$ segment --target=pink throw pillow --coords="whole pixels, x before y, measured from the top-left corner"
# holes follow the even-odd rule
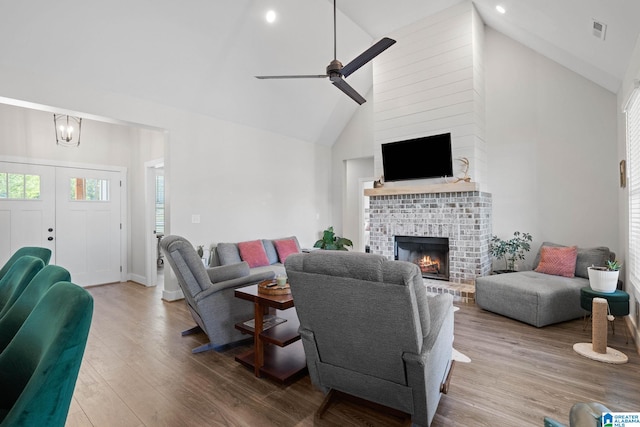
[[[567,247],[559,247],[543,246],[540,251],[540,261],[535,271],[542,273],[566,277],[574,277],[577,257],[577,246]]]
[[[278,254],[279,259],[281,263],[284,263],[287,257],[292,254],[299,253],[298,247],[294,239],[284,239],[282,240],[278,240],[274,241],[274,245]]]
[[[242,242],[238,243],[238,247],[241,259],[249,264],[250,269],[251,268],[270,265],[269,261],[262,243],[259,239],[254,241]]]

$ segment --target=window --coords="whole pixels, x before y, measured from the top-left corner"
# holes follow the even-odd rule
[[[29,200],[39,200],[41,195],[40,190],[40,175],[35,175],[0,172],[0,199]]]
[[[90,178],[70,178],[70,200],[77,201],[109,201],[109,180]]]
[[[627,263],[627,268],[629,275],[629,280],[634,287],[640,290],[640,101],[639,90],[635,89],[625,109],[626,114],[627,140],[627,164],[628,180],[629,202],[629,251]]]

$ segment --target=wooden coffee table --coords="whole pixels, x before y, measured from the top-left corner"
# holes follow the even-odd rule
[[[303,347],[298,332],[299,323],[291,294],[281,295],[269,295],[258,292],[258,284],[235,289],[235,297],[254,302],[254,324],[253,328],[242,322],[235,324],[236,329],[254,336],[254,348],[246,353],[236,356],[237,361],[253,370],[256,377],[264,376],[281,383],[290,383],[307,373],[306,360]],[[287,320],[268,329],[264,330],[264,320],[266,315],[274,316]]]

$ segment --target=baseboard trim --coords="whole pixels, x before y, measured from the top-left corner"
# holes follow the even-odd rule
[[[146,277],[141,275],[135,274],[129,274],[129,276],[128,280],[131,281],[141,284],[145,286],[149,286]]]
[[[640,339],[639,332],[636,328],[636,326],[632,320],[630,316],[625,316],[625,326],[627,329],[628,334],[629,334],[634,342],[636,350],[636,351],[640,356]]]
[[[171,302],[179,300],[184,298],[184,295],[180,289],[170,291],[165,289],[164,291],[163,289],[162,299],[166,301]]]

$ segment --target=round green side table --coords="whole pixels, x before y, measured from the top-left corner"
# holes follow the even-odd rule
[[[603,298],[607,300],[609,308],[609,313],[614,316],[618,317],[629,315],[630,312],[629,303],[630,298],[628,293],[621,290],[617,290],[612,293],[606,293],[595,291],[589,287],[583,287],[580,291],[580,300],[581,308],[591,313],[592,307],[592,300],[596,297]],[[615,334],[615,323],[611,321],[613,333]],[[627,336],[625,328],[625,336]],[[585,323],[585,329],[586,327],[586,321]]]

